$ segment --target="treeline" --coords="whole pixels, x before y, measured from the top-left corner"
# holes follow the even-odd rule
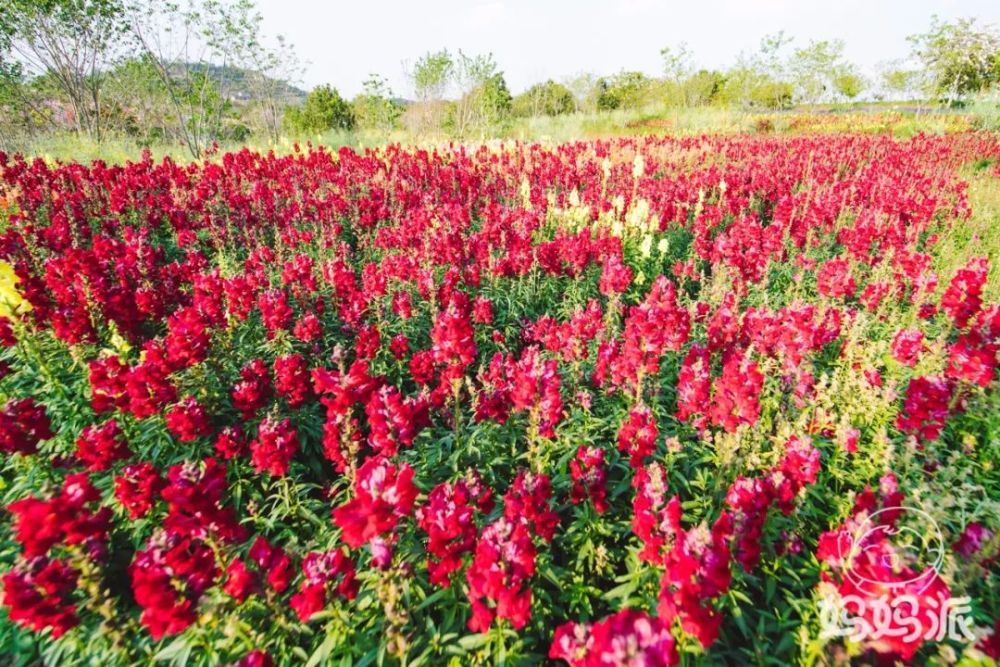
[[[637,109],[717,106],[761,110],[783,109],[794,105],[873,99],[920,99],[955,104],[1000,82],[1000,40],[995,29],[968,18],[945,23],[934,17],[927,32],[909,37],[912,51],[907,59],[886,65],[875,79],[866,78],[845,56],[841,39],[798,44],[782,32],[764,37],[755,52],[742,54],[727,69],[701,69],[685,44],[661,49],[662,71],[657,77],[633,70],[606,76],[583,74],[559,82],[548,79],[514,96],[494,55],[433,51],[404,66],[413,91],[410,100],[397,96],[383,76],[371,75],[358,95],[349,100],[328,84],[306,93],[295,86],[304,69],[292,45],[281,38],[267,39],[262,18],[252,0],[184,0],[185,5],[155,0],[0,0],[0,145],[0,149],[20,145],[40,134],[69,130],[99,142],[108,137],[129,137],[141,145],[181,144],[197,157],[217,142],[243,142],[254,136],[275,143],[283,136],[310,137],[330,130],[392,132],[471,138],[501,135],[519,118]]]

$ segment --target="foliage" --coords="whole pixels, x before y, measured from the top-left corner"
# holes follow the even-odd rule
[[[355,118],[351,104],[342,98],[337,90],[328,85],[321,85],[310,91],[301,107],[289,107],[285,113],[285,122],[291,131],[302,134],[313,134],[332,129],[342,129],[351,130],[355,125]]]
[[[601,79],[599,83],[600,89],[596,104],[598,110],[634,109],[640,107],[649,101],[648,96],[651,84],[649,77],[639,71],[623,71],[613,76]]]
[[[981,92],[1000,81],[1000,36],[992,26],[981,26],[973,18],[961,18],[951,22],[943,22],[935,16],[927,33],[909,36],[915,55],[923,64],[931,79],[932,92],[942,100],[953,102],[973,93]]]
[[[385,132],[392,130],[396,125],[404,109],[402,104],[396,100],[385,78],[372,74],[364,83],[362,92],[352,100],[353,112],[358,128],[370,128]]]
[[[521,117],[543,116],[556,116],[571,113],[575,110],[576,104],[573,94],[568,87],[551,80],[541,83],[535,84],[514,98],[512,108],[514,115]]]

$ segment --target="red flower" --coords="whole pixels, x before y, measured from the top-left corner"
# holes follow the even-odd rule
[[[135,601],[143,608],[140,621],[149,631],[154,640],[159,640],[164,636],[178,634],[195,622],[197,605],[202,595],[215,581],[218,575],[215,559],[211,549],[201,541],[164,532],[160,532],[152,538],[145,549],[138,552],[129,568]]]
[[[200,438],[210,436],[212,431],[208,416],[205,410],[193,396],[187,396],[170,408],[166,414],[166,424],[169,431],[182,442],[192,442]]]
[[[164,483],[157,470],[151,463],[143,462],[127,465],[122,469],[121,474],[115,477],[115,496],[126,510],[131,519],[137,519],[143,516],[151,509],[156,497],[163,488]]]
[[[935,377],[918,377],[910,381],[903,407],[897,417],[896,426],[902,431],[916,435],[924,441],[933,441],[939,437],[950,413],[949,406],[952,394],[952,386],[945,380]]]
[[[281,547],[271,545],[265,538],[258,536],[250,548],[249,557],[265,575],[266,581],[276,593],[283,593],[287,588],[293,575],[292,564],[291,560]]]
[[[31,397],[17,400],[13,399],[7,401],[0,412],[0,452],[30,455],[35,453],[39,442],[53,437],[49,421],[43,407],[36,404]]]
[[[255,470],[259,473],[267,472],[271,476],[280,477],[287,474],[291,460],[299,450],[300,446],[297,433],[288,417],[279,422],[273,421],[271,417],[266,417],[259,426],[257,439],[250,443],[251,461]]]
[[[77,572],[63,561],[42,557],[20,563],[2,577],[3,587],[3,603],[8,609],[7,615],[10,620],[37,633],[50,628],[52,638],[58,638],[79,623],[75,606],[69,601],[77,586]]]
[[[358,584],[356,580],[354,563],[340,548],[325,552],[311,552],[303,559],[302,568],[304,577],[298,592],[291,597],[290,605],[296,612],[301,621],[306,622],[326,605],[329,592],[333,592],[347,600],[353,600],[358,591]]]
[[[125,441],[117,421],[112,419],[99,426],[89,426],[85,428],[76,442],[78,459],[86,465],[90,471],[99,471],[108,469],[113,462],[129,458],[132,454]]]
[[[606,296],[623,293],[628,287],[631,282],[633,277],[631,269],[623,263],[620,253],[613,252],[608,254],[602,266],[602,271],[599,283],[599,291]]]
[[[266,365],[262,359],[254,359],[242,368],[240,372],[240,381],[235,384],[231,394],[234,407],[241,411],[244,420],[250,420],[258,410],[262,408],[271,397],[272,393],[271,379]]]
[[[634,490],[632,530],[642,541],[644,547],[639,554],[639,558],[650,563],[662,563],[664,549],[670,548],[680,531],[681,508],[678,496],[667,498],[668,484],[665,466],[658,463],[652,463],[637,470],[632,482]]]
[[[708,411],[711,384],[710,365],[710,351],[698,344],[693,344],[689,350],[680,368],[677,386],[677,419],[681,421],[689,420],[693,415],[705,415]],[[691,422],[697,428],[702,428],[707,418],[701,416]]]
[[[500,518],[485,528],[478,541],[472,563],[466,573],[469,600],[472,606],[472,615],[468,622],[468,628],[474,632],[487,632],[495,617],[509,620],[515,629],[522,629],[530,618],[532,593],[529,581],[535,572],[535,560],[536,552],[526,523],[505,518]]]
[[[171,466],[167,473],[167,483],[161,493],[168,506],[168,513],[163,525],[169,533],[202,538],[210,534],[224,541],[233,542],[245,539],[245,529],[239,525],[231,508],[223,507],[223,497],[228,488],[225,477],[226,467],[209,457],[202,462],[187,462]]]
[[[577,504],[589,498],[593,502],[595,510],[600,514],[607,510],[606,489],[606,473],[604,465],[604,450],[599,447],[581,445],[578,449],[575,458],[569,462],[571,478],[573,482],[571,494],[572,503]]]
[[[269,654],[262,650],[257,649],[252,651],[235,663],[234,667],[274,667],[274,663]]]
[[[398,466],[391,463],[385,457],[377,456],[369,459],[358,469],[354,485],[354,497],[332,511],[332,516],[336,525],[341,528],[344,541],[352,548],[357,548],[375,537],[391,531],[396,525],[399,519],[410,514],[418,491],[412,482],[414,473],[411,467],[405,464]]]
[[[828,261],[820,268],[817,274],[817,291],[822,295],[836,299],[853,296],[856,289],[856,283],[850,272],[850,264],[848,260],[843,258],[836,258]]]
[[[242,602],[246,600],[249,595],[255,591],[257,587],[257,580],[254,574],[249,570],[244,562],[238,558],[234,558],[230,563],[226,570],[226,579],[222,587],[223,592],[233,598],[238,602]]]
[[[961,335],[956,342],[949,347],[949,357],[946,372],[947,377],[964,380],[970,383],[986,388],[993,380],[997,366],[997,354],[1000,350],[1000,342],[991,342],[977,330],[972,330]]]
[[[274,364],[274,386],[278,393],[287,399],[289,407],[295,408],[303,404],[313,395],[309,369],[303,357],[297,353],[278,357]]]
[[[214,446],[216,451],[225,461],[244,454],[247,448],[246,440],[241,428],[238,426],[226,426],[221,430],[216,438]]]
[[[96,504],[101,498],[100,492],[92,486],[86,473],[77,473],[66,477],[60,493],[48,500],[29,497],[11,503],[7,508],[15,517],[15,540],[23,545],[25,557],[44,556],[51,547],[62,543],[73,545],[105,542],[110,527],[111,511],[106,507],[101,507],[95,511],[87,507],[92,504]]]
[[[897,332],[892,341],[891,345],[892,355],[898,362],[911,367],[915,367],[922,351],[925,349],[923,333],[919,330],[915,329],[902,329]]]
[[[550,508],[549,501],[552,495],[550,478],[544,474],[538,474],[522,469],[518,474],[511,488],[504,497],[504,516],[511,522],[523,521],[533,533],[547,542],[551,542],[559,522],[559,516]]]
[[[450,586],[450,574],[461,568],[464,554],[470,552],[474,546],[477,533],[474,518],[477,509],[483,513],[491,512],[493,504],[490,490],[482,484],[474,470],[469,475],[469,481],[459,480],[454,483],[441,483],[429,492],[427,504],[416,511],[418,525],[427,533],[428,573],[430,582],[446,588]]]
[[[565,623],[557,628],[548,654],[549,658],[566,661],[572,667],[617,667],[625,665],[639,667],[668,667],[680,661],[669,624],[638,610],[624,609],[595,623]]]
[[[964,328],[972,317],[978,313],[982,305],[982,289],[986,283],[989,269],[988,259],[984,257],[972,257],[965,266],[957,271],[941,299],[941,309],[950,316],[958,328]]]
[[[633,407],[619,430],[617,439],[619,451],[628,453],[630,457],[630,464],[634,467],[641,466],[645,458],[653,454],[656,448],[656,441],[659,433],[655,419],[651,410],[646,405],[638,405]]]
[[[715,381],[713,399],[709,415],[713,424],[720,426],[727,432],[735,432],[741,424],[754,425],[759,417],[760,411],[759,397],[763,387],[764,379],[757,366],[748,354],[739,355],[735,354],[724,364],[721,376]]]

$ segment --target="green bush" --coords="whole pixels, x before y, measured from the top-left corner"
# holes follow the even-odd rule
[[[567,87],[551,80],[541,83],[535,84],[513,99],[513,114],[518,117],[549,116],[556,116],[571,113],[575,110],[576,103],[572,93]]]
[[[317,133],[332,129],[353,130],[356,124],[354,112],[350,103],[343,99],[337,90],[328,85],[324,85],[311,90],[301,107],[290,107],[285,111],[284,121],[289,130],[296,134]]]

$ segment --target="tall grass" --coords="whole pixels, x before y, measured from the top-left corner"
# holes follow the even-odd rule
[[[977,99],[966,112],[916,113],[911,111],[843,109],[805,112],[797,111],[755,113],[729,108],[702,107],[682,109],[659,106],[595,113],[578,113],[555,117],[515,118],[503,125],[461,140],[474,143],[494,139],[508,139],[554,143],[614,136],[656,134],[685,135],[709,133],[752,132],[888,132],[903,139],[918,132],[943,133],[964,129],[972,126],[1000,130],[1000,94]],[[333,130],[314,135],[282,137],[276,144],[258,135],[242,143],[220,143],[219,151],[230,151],[245,147],[256,151],[288,154],[297,145],[322,145],[334,150],[343,146],[360,149],[392,143],[432,145],[459,141],[445,132],[418,135],[399,129],[388,132],[372,130],[347,131]],[[146,147],[127,137],[110,138],[99,143],[71,133],[56,133],[37,137],[15,146],[13,151],[50,160],[81,161],[101,160],[112,163],[139,159]],[[181,162],[194,159],[189,150],[181,144],[162,143],[147,147],[155,159],[168,155]]]

